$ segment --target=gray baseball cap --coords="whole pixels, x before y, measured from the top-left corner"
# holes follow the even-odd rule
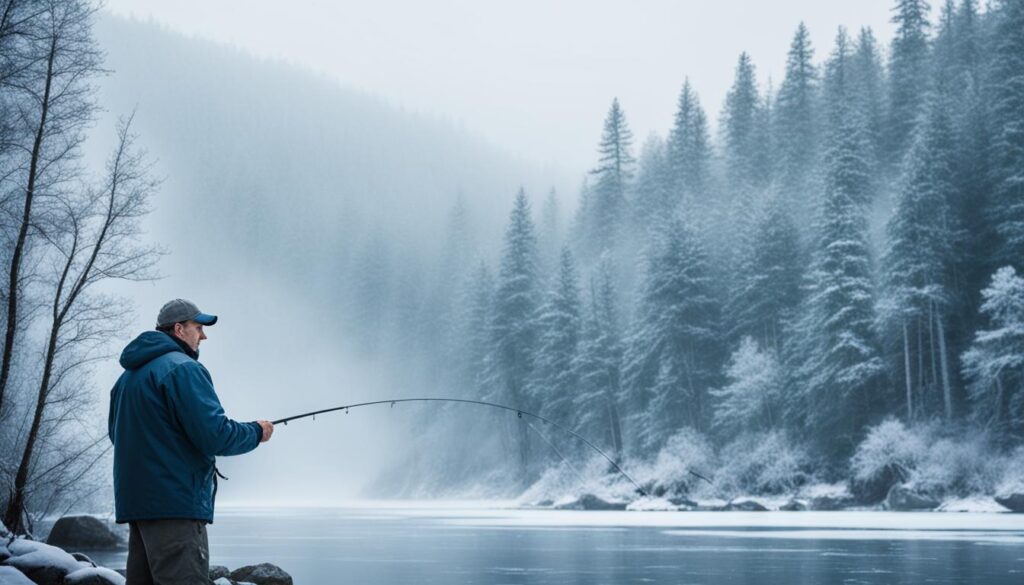
[[[217,322],[218,316],[202,313],[195,304],[188,300],[179,298],[167,302],[161,309],[158,315],[157,324],[158,328],[185,321],[192,320],[204,325],[213,325]]]

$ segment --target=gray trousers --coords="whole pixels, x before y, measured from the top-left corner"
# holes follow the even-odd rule
[[[206,525],[205,521],[180,519],[161,519],[130,522],[129,546],[126,573],[126,585],[206,585],[212,583],[209,579],[209,551]]]

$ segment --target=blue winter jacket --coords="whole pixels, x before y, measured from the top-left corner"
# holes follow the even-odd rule
[[[240,423],[226,417],[206,368],[187,354],[167,333],[148,330],[129,343],[121,354],[120,363],[125,370],[112,389],[107,431],[114,447],[114,488],[116,521],[120,523],[138,520],[169,518],[202,520],[212,524],[215,477],[215,456],[237,455],[256,449],[262,437],[262,429],[257,422]]]

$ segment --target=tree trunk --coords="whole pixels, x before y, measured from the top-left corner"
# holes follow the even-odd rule
[[[15,477],[14,488],[4,516],[4,523],[12,533],[18,534],[24,533],[25,492],[34,448],[41,426],[43,414],[49,392],[50,381],[56,350],[59,325],[55,322],[51,330],[40,388],[32,423],[29,432],[24,451]]]
[[[939,352],[941,363],[941,370],[945,411],[946,420],[952,419],[953,412],[951,382],[950,378],[945,333],[941,315],[937,314],[936,321],[938,330]]]
[[[913,421],[912,377],[909,342],[906,320],[902,322],[903,340],[903,348],[905,372],[906,395],[907,417],[908,423]]]
[[[6,391],[12,366],[17,325],[18,301],[20,270],[30,224],[44,136],[46,129],[57,44],[55,36],[51,42],[47,63],[47,70],[39,120],[34,139],[29,164],[28,180],[26,188],[22,217],[10,264],[8,287],[7,319],[2,358],[0,358],[0,416],[2,418]]]

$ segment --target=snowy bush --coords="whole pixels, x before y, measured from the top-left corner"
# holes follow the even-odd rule
[[[971,434],[934,440],[911,476],[911,482],[917,490],[936,496],[964,496],[983,493],[992,493],[999,478],[999,458],[992,458],[993,447],[986,434]]]
[[[1024,493],[1024,447],[1019,447],[1007,456],[1000,466],[1004,470],[995,487],[995,495],[1008,495],[1014,493]]]
[[[808,481],[810,458],[802,447],[793,444],[782,431],[743,435],[724,448],[721,457],[721,464],[716,474],[716,483],[723,492],[731,496],[746,494],[758,495],[791,493]]]
[[[683,427],[670,438],[652,463],[637,466],[636,479],[651,493],[656,496],[668,495],[687,495],[693,491],[697,482],[704,483],[689,472],[693,471],[707,477],[716,466],[714,449],[706,437],[693,429]]]
[[[889,419],[867,431],[867,435],[854,453],[850,465],[855,483],[867,483],[895,470],[902,475],[901,479],[906,480],[911,470],[916,468],[927,456],[932,427],[908,428],[900,421],[895,419]]]
[[[936,497],[953,496],[962,497],[974,494],[991,494],[999,480],[999,469],[1004,467],[999,458],[991,455],[994,449],[988,435],[972,429],[953,435],[943,432],[934,424],[922,424],[909,428],[899,421],[890,419],[871,429],[851,460],[852,488],[862,499],[881,500],[894,483],[905,483],[917,490]]]
[[[562,462],[547,469],[518,499],[521,504],[530,505],[553,503],[576,499],[584,494],[592,494],[609,501],[619,501],[632,498],[635,488],[602,457],[595,456],[587,461]]]

